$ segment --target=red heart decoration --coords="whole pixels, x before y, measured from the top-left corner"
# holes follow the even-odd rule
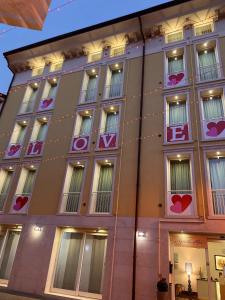
[[[212,122],[211,122],[207,124],[207,128],[210,130],[206,132],[206,135],[211,137],[215,137],[219,135],[224,131],[225,127],[225,121],[219,121],[218,123]]]
[[[17,144],[19,145],[13,145],[9,148],[8,155],[9,156],[13,156],[20,150],[21,146],[22,145]]]
[[[17,197],[17,198],[13,207],[14,210],[18,211],[20,210],[25,206],[29,199],[27,198],[29,197],[24,197],[21,196]]]
[[[53,101],[53,99],[51,98],[47,99],[46,99],[42,101],[41,108],[44,109],[48,108],[51,104]]]
[[[173,204],[170,208],[171,211],[175,213],[181,213],[185,211],[188,208],[192,201],[192,196],[190,195],[179,195],[177,194],[172,196],[171,200]]]
[[[185,73],[177,73],[179,74],[174,75],[176,74],[173,74],[169,76],[169,80],[168,85],[172,86],[176,85],[182,81],[185,75],[183,74]]]

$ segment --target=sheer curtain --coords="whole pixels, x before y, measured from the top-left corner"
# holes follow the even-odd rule
[[[190,168],[190,164],[189,160],[184,160],[182,161],[170,161],[170,166],[171,186],[171,193],[174,194],[183,194],[190,193],[191,191],[191,185]]]
[[[35,175],[35,171],[33,170],[28,170],[28,171],[24,185],[23,190],[23,194],[31,194],[33,185],[34,183]]]
[[[87,235],[85,243],[84,251],[84,255],[81,275],[80,286],[80,291],[98,294],[102,293],[101,287],[103,274],[104,266],[105,251],[107,238],[104,236],[99,236]]]
[[[212,158],[214,159],[209,159],[209,165],[211,182],[211,186],[213,190],[216,190],[225,189],[225,158],[216,159]]]
[[[101,166],[99,179],[98,186],[98,190],[96,202],[96,207],[95,211],[98,212],[109,212],[110,210],[111,193],[112,189],[113,173],[113,166]]]
[[[173,57],[168,58],[168,71],[169,75],[175,74],[178,73],[183,72],[184,68],[183,63],[183,56],[179,56],[177,57],[176,58],[176,59]]]
[[[81,245],[83,234],[79,233],[68,232],[64,232],[61,239],[60,247],[58,256],[57,261],[53,287],[56,288],[68,290],[75,290],[76,280],[78,269],[78,264],[80,255]]]
[[[89,101],[95,99],[96,94],[97,78],[96,76],[89,76],[88,84],[87,87],[86,100]]]
[[[198,53],[199,58],[200,74],[200,79],[203,80],[209,80],[218,78],[217,64],[215,52],[215,49],[210,49],[212,50],[207,50],[207,52],[203,51]]]
[[[12,172],[10,172],[8,171],[3,184],[2,188],[0,192],[0,211],[4,210],[3,209],[7,194],[8,194],[9,187],[11,180],[12,176]]]
[[[82,136],[82,135],[85,136],[89,136],[91,131],[92,122],[92,118],[91,118],[88,116],[82,116],[82,119],[80,131],[79,135]]]
[[[5,247],[3,250],[3,255],[1,264],[0,269],[0,278],[8,280],[9,279],[13,264],[20,236],[20,232],[14,231],[9,231],[8,234],[6,242]]]
[[[19,132],[16,140],[16,143],[22,144],[25,134],[26,130],[26,127],[25,126],[21,126],[20,124],[19,130],[18,128]]]
[[[109,112],[111,113],[107,113],[105,129],[105,133],[116,133],[118,130],[118,117],[119,117],[118,113],[113,113]]]
[[[223,106],[221,97],[213,97],[213,99],[208,99],[208,98],[203,100],[203,104],[204,114],[205,120],[219,119],[223,117],[224,115]]]
[[[48,125],[47,123],[42,123],[39,129],[37,137],[37,141],[44,141],[47,133]]]
[[[169,125],[171,126],[176,125],[183,124],[187,123],[187,114],[186,107],[186,103],[185,101],[183,102],[179,102],[179,104],[178,104],[175,102],[170,102],[169,105]]]
[[[110,92],[109,96],[111,97],[115,97],[119,96],[121,92],[122,76],[122,71],[121,69],[119,73],[119,70],[112,70],[111,79],[110,88]]]
[[[69,192],[68,196],[67,194],[66,211],[69,212],[77,212],[78,210],[80,195],[82,184],[83,179],[84,169],[80,167],[74,167],[70,183]]]

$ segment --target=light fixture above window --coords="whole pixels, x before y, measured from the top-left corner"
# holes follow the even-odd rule
[[[172,54],[173,52],[173,54],[177,54],[177,49],[174,49],[176,50],[173,50]]]

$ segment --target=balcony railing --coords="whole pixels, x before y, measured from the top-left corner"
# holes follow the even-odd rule
[[[214,65],[203,66],[199,66],[199,68],[198,81],[202,81],[215,80],[221,77],[222,70],[222,66],[218,64],[214,64]]]
[[[97,88],[93,88],[95,89],[91,89],[83,90],[81,91],[80,100],[81,103],[90,103],[95,101],[96,99],[97,92]]]
[[[109,213],[111,208],[111,202],[112,192],[110,191],[99,191],[97,192],[93,192],[92,195],[92,199],[91,199],[93,206],[93,212],[96,213]]]
[[[105,94],[104,94],[106,99],[110,98],[114,98],[121,97],[122,95],[122,83],[118,83],[118,84],[109,85],[105,87]]]
[[[212,197],[214,212],[215,215],[224,215],[225,213],[225,190],[222,189],[218,190],[212,190]]]
[[[64,207],[63,208],[63,212],[69,213],[72,212],[78,212],[79,206],[80,196],[80,192],[71,192],[69,193],[64,193],[63,196],[63,203]]]
[[[27,100],[29,101],[26,101],[22,102],[20,109],[19,114],[23,114],[32,112],[34,107],[34,102],[36,101]]]
[[[7,196],[7,194],[5,193],[1,193],[0,196],[0,211],[3,211],[4,206]]]

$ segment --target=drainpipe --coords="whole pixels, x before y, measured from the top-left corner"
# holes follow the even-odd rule
[[[133,255],[133,267],[132,288],[132,300],[136,299],[136,265],[137,243],[137,238],[138,220],[138,216],[140,192],[140,169],[141,161],[142,139],[142,126],[143,110],[144,90],[144,86],[145,64],[145,39],[143,31],[143,27],[141,18],[139,15],[138,19],[140,28],[140,31],[143,43],[142,54],[142,60],[141,81],[141,91],[139,117],[139,123],[138,144],[137,165],[136,187],[135,208],[135,213],[134,234]]]

